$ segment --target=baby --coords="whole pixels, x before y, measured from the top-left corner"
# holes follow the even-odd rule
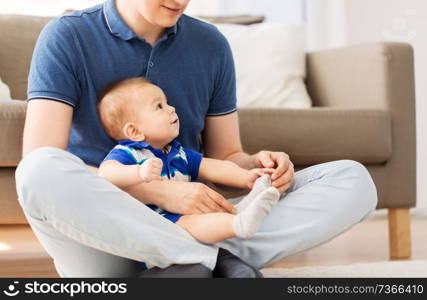
[[[275,169],[260,168],[249,170],[241,168],[232,162],[202,157],[200,153],[183,147],[175,139],[179,133],[179,119],[173,106],[168,105],[166,97],[161,89],[143,77],[122,80],[106,90],[99,103],[98,108],[101,122],[105,130],[111,137],[119,142],[109,153],[99,167],[98,175],[120,187],[124,187],[154,180],[165,180],[194,181],[198,179],[241,188],[252,188],[251,192],[240,202],[236,206],[237,214],[223,213],[214,213],[183,215],[176,214],[165,211],[154,205],[147,205],[152,209],[189,232],[195,238],[201,242],[209,244],[236,237],[247,239],[253,237],[263,219],[276,204],[279,198],[279,193],[277,189],[271,186],[270,175]]]

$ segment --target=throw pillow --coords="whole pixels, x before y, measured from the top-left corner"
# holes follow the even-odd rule
[[[262,23],[250,25],[220,24],[213,24],[222,32],[229,42],[232,50],[236,68],[237,86],[237,95],[238,107],[268,107],[297,108],[311,108],[311,102],[304,83],[305,75],[305,37],[304,27],[295,25],[272,23]]]
[[[0,79],[0,101],[9,100],[11,99],[9,87]]]

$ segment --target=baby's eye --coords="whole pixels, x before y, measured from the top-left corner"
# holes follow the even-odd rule
[[[160,103],[159,103],[156,108],[157,109],[162,109],[163,107],[164,106]]]

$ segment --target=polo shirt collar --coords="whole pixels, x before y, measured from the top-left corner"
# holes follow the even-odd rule
[[[146,148],[150,150],[154,150],[156,149],[161,151],[162,150],[152,147],[150,144],[143,141],[135,141],[128,139],[127,140],[123,140],[119,141],[119,144],[123,146],[130,147],[136,149],[144,149]],[[176,150],[179,151],[179,149],[181,146],[181,144],[176,140],[174,140],[168,145],[172,147],[171,148],[169,152],[172,152],[172,150]]]
[[[135,38],[140,38],[123,20],[116,9],[115,0],[109,0],[103,3],[103,11],[106,22],[108,29],[112,35],[116,36],[124,40],[129,40]],[[172,27],[166,28],[163,38],[177,33],[177,29],[178,25],[176,24]]]

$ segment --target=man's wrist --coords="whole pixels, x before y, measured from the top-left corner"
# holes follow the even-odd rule
[[[259,163],[257,159],[257,157],[258,153],[251,155],[244,152],[238,152],[226,158],[226,160],[229,160],[234,162],[243,168],[249,170],[260,167],[258,164]]]
[[[169,181],[156,181],[158,180],[147,183],[143,182],[129,186],[123,189],[141,202],[145,204],[153,204],[161,208],[163,208],[164,203],[166,198],[164,194],[165,191],[168,191],[169,188],[163,187],[169,184]],[[160,187],[159,185],[164,185]]]

